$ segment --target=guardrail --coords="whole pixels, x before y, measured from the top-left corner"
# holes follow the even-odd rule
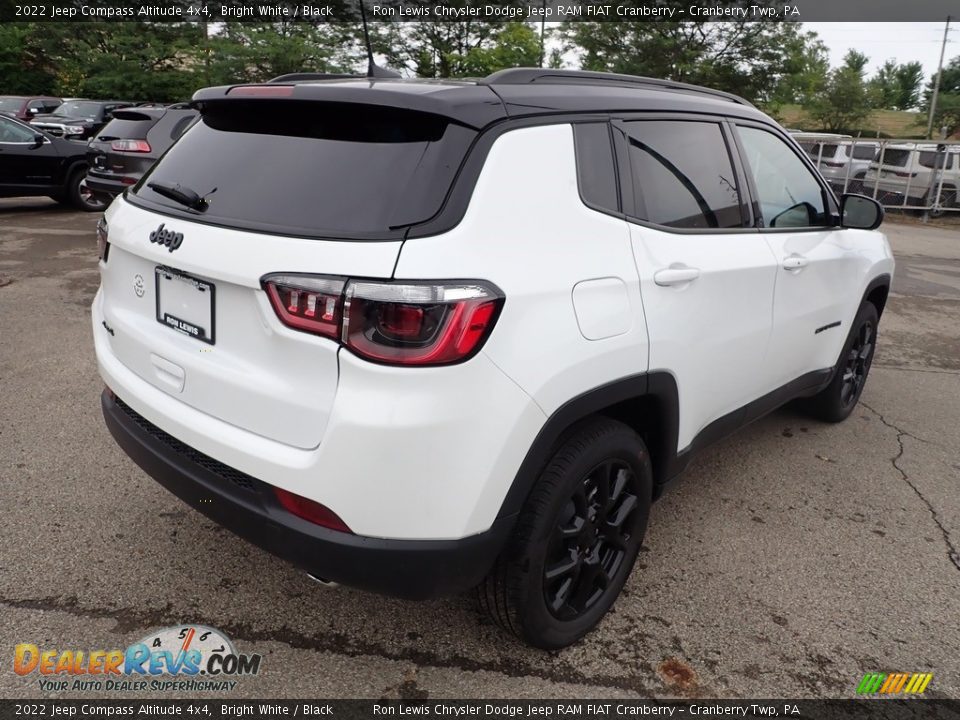
[[[937,141],[857,138],[815,133],[793,133],[793,137],[798,141],[832,187],[839,193],[850,192],[859,193],[875,198],[887,209],[923,211],[933,216],[960,212],[960,141]]]

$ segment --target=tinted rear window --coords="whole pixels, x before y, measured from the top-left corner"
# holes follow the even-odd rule
[[[901,167],[905,166],[912,150],[902,149],[886,149],[886,151],[882,153],[882,163],[885,165],[899,166]]]
[[[430,219],[440,208],[475,132],[435,115],[397,109],[344,104],[246,101],[230,101],[212,106],[195,126],[186,132],[136,188],[135,196],[170,213],[193,217],[201,221],[243,229],[316,237],[370,238],[397,237],[398,228]],[[149,183],[181,184],[208,198],[209,207],[199,215],[150,190]]]
[[[146,118],[141,120],[125,119],[114,119],[107,123],[98,135],[98,138],[103,140],[124,139],[145,139],[149,130],[154,125],[155,120],[151,118]]]
[[[862,160],[873,160],[877,154],[877,148],[869,145],[856,145],[853,149],[853,157]]]
[[[948,156],[945,152],[925,151],[920,151],[918,160],[919,164],[924,167],[934,169],[952,168],[953,164],[953,156]]]
[[[725,141],[718,124],[709,122],[641,121],[627,123],[630,159],[636,194],[637,211],[640,219],[661,225],[680,228],[727,228],[743,226],[737,182]]]
[[[806,143],[801,143],[801,147],[806,151],[808,155],[815,159],[819,156],[825,159],[833,158],[837,154],[838,144],[832,144]],[[821,153],[821,146],[822,148],[822,156]]]

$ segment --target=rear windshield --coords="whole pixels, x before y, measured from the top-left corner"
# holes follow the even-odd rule
[[[821,153],[821,144],[817,143],[801,143],[801,147],[807,152],[809,156],[815,159],[819,156],[823,158],[833,158],[837,152],[838,146],[837,144],[822,144],[822,156]]]
[[[145,139],[149,130],[154,125],[155,120],[146,116],[141,115],[142,119],[112,119],[99,133],[98,138],[102,140],[127,139]]]
[[[182,136],[136,187],[133,201],[204,222],[250,230],[313,237],[376,239],[398,236],[401,227],[430,219],[440,208],[475,132],[435,115],[397,109],[337,103],[293,102],[274,103],[262,101],[229,101],[211,105],[200,120]],[[148,188],[151,182],[182,185],[207,198],[209,207],[201,213],[187,209]]]
[[[912,151],[908,149],[886,149],[886,151],[882,153],[882,163],[885,165],[897,166],[902,167],[906,165]]]

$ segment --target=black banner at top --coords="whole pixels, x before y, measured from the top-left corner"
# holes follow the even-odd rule
[[[84,700],[0,700],[0,720],[39,720],[43,718],[111,718],[165,720],[260,720],[267,718],[318,720],[409,720],[420,717],[430,720],[642,720],[652,718],[669,718],[673,720],[695,720],[775,718],[795,720],[956,720],[960,719],[960,700],[893,699],[853,700],[685,700],[679,701],[587,699],[557,700],[424,700],[420,701],[370,700],[298,700],[183,698],[172,699]]]
[[[607,22],[756,21],[784,20],[803,22],[855,21],[860,22],[943,22],[951,12],[958,15],[958,0],[784,0],[776,2],[763,0],[363,0],[368,20],[372,22],[451,22],[468,20],[489,22],[522,21],[530,22],[595,21]],[[360,21],[359,0],[225,0],[221,1],[187,0],[0,0],[0,21],[81,22],[109,21],[200,22],[244,21],[255,22],[287,21],[321,23],[356,22]]]

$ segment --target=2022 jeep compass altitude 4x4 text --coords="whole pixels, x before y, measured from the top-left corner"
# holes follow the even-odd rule
[[[876,202],[854,194],[837,199],[799,146],[773,121],[735,96],[667,81],[571,71],[512,69],[470,83],[372,79],[302,79],[200,90],[192,100],[202,117],[135,186],[113,202],[99,228],[102,283],[92,308],[105,422],[121,447],[150,475],[189,504],[242,536],[324,579],[414,599],[477,587],[481,603],[501,626],[540,648],[561,648],[586,634],[614,603],[635,562],[652,502],[699,448],[794,398],[826,421],[842,421],[857,403],[868,373],[894,266]]]

